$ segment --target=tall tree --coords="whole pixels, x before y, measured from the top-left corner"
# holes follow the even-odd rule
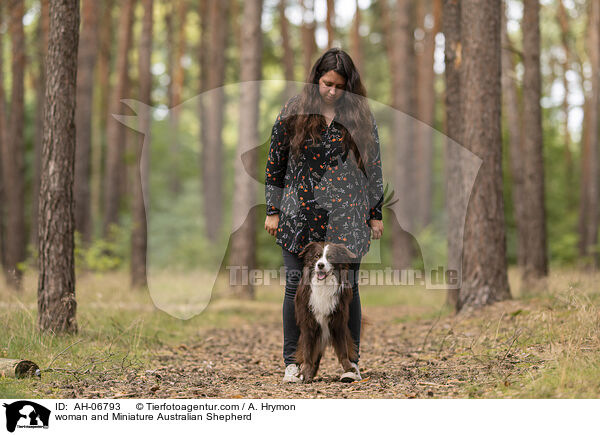
[[[598,123],[600,107],[600,3],[596,1],[590,1],[589,14],[587,44],[591,69],[591,92],[586,97],[587,110],[585,112],[587,127],[583,142],[582,163],[582,171],[579,224],[579,245],[580,255],[585,257],[592,256],[594,265],[598,264],[598,254],[594,249],[598,239],[598,222],[599,214],[598,205],[599,183],[598,179],[599,173],[598,152],[599,140]]]
[[[222,136],[224,101],[224,93],[223,89],[225,65],[225,53],[227,38],[227,3],[216,0],[209,0],[209,15],[208,30],[209,34],[208,55],[207,88],[210,92],[208,101],[210,109],[205,112],[206,128],[206,138],[202,151],[202,166],[201,170],[202,176],[203,196],[205,203],[206,234],[209,241],[216,241],[222,228],[223,206],[223,147]]]
[[[504,209],[502,190],[501,141],[501,62],[500,41],[501,3],[495,0],[462,0],[461,5],[462,64],[460,71],[461,92],[464,130],[461,138],[464,146],[483,160],[472,191],[466,217],[464,240],[462,284],[457,305],[458,310],[486,305],[498,301],[510,298],[510,293],[507,275]]]
[[[412,82],[413,73],[414,55],[411,23],[412,9],[410,0],[396,0],[390,11],[385,1],[381,3],[383,17],[388,17],[384,21],[384,34],[389,60],[392,92],[391,99],[391,104],[394,109],[394,119],[392,135],[393,147],[395,154],[394,164],[396,168],[394,186],[400,203],[412,204],[414,199],[412,195],[413,185],[413,145],[414,123],[409,115],[413,115]],[[412,211],[407,207],[401,207],[401,215],[396,217],[398,221],[392,220],[391,227],[392,250],[395,268],[402,269],[411,267],[415,251],[412,236],[408,233],[413,231],[413,218]]]
[[[198,50],[200,70],[199,85],[199,92],[202,97],[198,99],[200,127],[200,148],[199,153],[202,157],[204,147],[207,142],[208,120],[207,122],[208,99],[205,93],[208,89],[209,48],[209,17],[208,13],[210,0],[199,0],[198,5],[198,11],[200,18],[200,41]],[[203,159],[200,159],[200,168],[202,173],[204,170],[204,164]]]
[[[7,282],[11,287],[19,289],[21,285],[22,272],[19,265],[25,258],[24,188],[24,114],[24,81],[25,59],[25,41],[23,25],[24,7],[24,0],[11,0],[9,4],[10,17],[9,32],[11,36],[12,70],[12,84],[10,110],[10,117],[7,127],[7,137],[2,149],[3,174],[5,190],[5,214],[6,218],[5,249],[6,277]]]
[[[30,233],[30,241],[33,246],[37,246],[38,242],[37,238],[38,234],[37,229],[38,225],[37,221],[40,184],[41,160],[41,149],[42,145],[44,116],[43,111],[45,95],[45,83],[46,79],[45,70],[45,59],[47,51],[49,24],[49,0],[40,0],[40,17],[37,32],[37,42],[36,46],[37,50],[38,68],[37,81],[35,85],[36,91],[36,103],[34,149],[34,160],[33,179],[31,232]]]
[[[79,0],[50,0],[50,32],[48,52],[44,134],[42,154],[42,175],[40,196],[39,241],[38,326],[41,331],[77,333],[74,260],[74,217],[73,188],[76,135],[75,130],[75,118],[77,61],[79,30]]]
[[[293,82],[295,81],[294,66],[294,53],[291,45],[289,27],[289,23],[285,13],[287,1],[285,0],[281,0],[278,5],[282,41],[283,57],[284,77],[286,81],[285,96],[286,101],[294,95],[296,90],[296,86]]]
[[[522,132],[523,128],[522,105],[520,104],[516,81],[516,76],[514,64],[514,50],[507,32],[507,26],[506,13],[503,13],[501,27],[502,55],[502,82],[503,96],[508,134],[508,151],[511,180],[512,200],[517,233],[517,264],[523,268],[525,264],[525,227],[523,223],[524,215],[523,208],[527,206],[523,198],[523,189]]]
[[[176,6],[176,16],[169,19],[169,26],[177,29],[177,38],[170,36],[173,40],[169,44],[169,61],[170,62],[169,69],[170,79],[168,92],[170,113],[169,114],[170,130],[172,133],[172,140],[170,144],[170,154],[175,156],[179,155],[180,141],[178,136],[180,115],[180,108],[178,107],[182,101],[182,94],[184,85],[185,73],[182,62],[185,53],[187,8],[186,1],[180,0],[170,7]],[[169,190],[173,195],[177,195],[181,189],[180,172],[175,165],[170,172],[169,177]],[[173,18],[176,18],[175,22],[176,26],[173,26]]]
[[[6,126],[6,107],[4,81],[4,54],[3,50],[0,50],[0,263],[5,271],[7,268],[5,261],[5,219],[4,215],[5,209],[5,189],[3,173],[3,166],[2,162],[3,158],[3,151],[7,139]],[[0,3],[0,26],[3,26],[4,20],[4,3]],[[3,47],[3,34],[0,33],[0,47]]]
[[[92,125],[94,78],[94,70],[96,61],[98,44],[97,7],[97,2],[93,0],[82,0],[82,24],[78,64],[77,87],[77,101],[76,124],[77,139],[75,165],[74,197],[75,203],[75,228],[82,236],[82,240],[86,243],[90,243],[92,230],[90,192],[90,173],[92,138]]]
[[[326,20],[326,25],[328,37],[328,42],[327,47],[329,48],[333,47],[334,42],[335,38],[335,0],[327,0],[326,3],[327,7]]]
[[[523,174],[523,195],[522,199],[527,205],[523,207],[524,245],[524,282],[546,276],[548,271],[547,262],[546,223],[544,184],[543,143],[541,105],[540,39],[539,16],[539,0],[524,0],[524,8],[522,25],[523,39],[523,62],[524,66],[523,89],[523,121],[527,128],[523,130],[523,144],[521,157]]]
[[[358,0],[355,0],[355,14],[351,30],[350,42],[351,52],[352,58],[356,67],[360,74],[364,74],[363,66],[364,68],[364,59],[363,61],[364,56],[360,32],[361,22],[361,13]]]
[[[257,174],[257,162],[258,158],[254,145],[258,143],[258,137],[260,86],[262,59],[262,34],[261,30],[262,0],[248,0],[244,3],[243,20],[241,25],[242,43],[240,50],[240,72],[241,88],[238,143],[235,162],[233,205],[234,227],[243,219],[247,210],[251,209],[256,192],[252,184],[245,182],[246,177],[241,175],[249,171],[253,174]],[[247,214],[246,219],[241,226],[233,235],[231,246],[230,265],[236,265],[247,266],[250,271],[255,267],[256,209]],[[251,283],[237,289],[243,295],[250,298],[254,297],[254,289]],[[255,149],[249,153],[250,159],[244,167],[241,157],[245,152]]]
[[[460,205],[463,192],[461,188],[463,178],[460,157],[458,150],[450,141],[462,144],[462,111],[461,98],[462,88],[460,80],[460,72],[463,65],[461,34],[461,4],[459,0],[443,0],[443,12],[442,29],[445,39],[445,80],[446,88],[445,95],[446,117],[445,124],[447,137],[445,151],[446,209],[448,217],[447,234],[448,270],[456,270],[461,277],[462,273],[462,253],[461,246],[464,223],[461,219]],[[456,306],[458,299],[458,289],[448,291],[447,302],[450,306]]]
[[[417,190],[417,197],[415,215],[415,219],[418,226],[426,227],[431,221],[433,196],[433,132],[435,117],[435,85],[434,63],[435,37],[439,29],[441,6],[439,0],[427,0],[417,3],[417,21],[419,38],[416,45],[416,111],[416,117],[421,122],[415,123],[415,174]]]
[[[142,135],[136,150],[136,168],[133,185],[132,216],[131,267],[131,284],[133,288],[145,287],[147,283],[146,266],[147,238],[147,225],[143,194],[143,191],[148,189],[148,163],[149,149],[144,149],[144,142],[148,148],[151,142],[150,137],[150,128],[151,118],[150,114],[152,82],[151,65],[153,21],[153,0],[142,0],[144,11],[139,51],[139,77],[140,101],[146,108],[139,113],[140,131],[145,132],[147,136]]]
[[[94,118],[97,134],[93,136],[91,172],[91,186],[90,199],[91,216],[102,217],[103,203],[103,178],[107,141],[106,135],[109,112],[108,104],[112,90],[110,79],[112,52],[114,34],[113,16],[114,0],[104,0],[101,4],[101,9],[99,13],[99,39],[96,77],[98,84],[96,88],[97,114]]]
[[[128,87],[128,54],[131,43],[131,38],[133,15],[135,0],[125,0],[122,6],[118,32],[118,43],[116,63],[116,84],[111,95],[109,103],[109,112],[107,122],[107,139],[106,162],[104,178],[104,207],[103,236],[108,238],[111,225],[118,223],[120,200],[120,187],[126,181],[122,178],[124,164],[123,157],[126,144],[126,131],[124,126],[110,115],[120,112],[121,105],[120,100],[124,97]]]
[[[301,34],[303,53],[304,79],[308,78],[314,60],[313,57],[317,48],[315,38],[316,21],[314,14],[314,0],[301,0],[302,17]]]

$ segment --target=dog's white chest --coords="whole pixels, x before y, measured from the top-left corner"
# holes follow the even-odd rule
[[[332,274],[324,280],[320,281],[314,277],[311,281],[311,293],[309,303],[310,308],[322,330],[322,343],[324,347],[329,342],[329,332],[328,319],[329,315],[333,313],[337,305],[339,296],[339,284],[336,276]]]

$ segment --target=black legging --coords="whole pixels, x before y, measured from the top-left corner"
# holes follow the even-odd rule
[[[298,255],[282,248],[286,279],[285,293],[283,305],[283,320],[284,338],[283,355],[285,366],[295,363],[294,354],[296,350],[300,332],[296,323],[294,299],[301,275],[302,271],[302,259],[298,258]],[[348,324],[357,349],[357,360],[351,362],[358,362],[358,353],[360,342],[361,316],[361,309],[360,298],[358,288],[358,273],[360,266],[360,257],[356,262],[350,263],[349,281],[353,289],[353,297],[350,307],[349,320]]]

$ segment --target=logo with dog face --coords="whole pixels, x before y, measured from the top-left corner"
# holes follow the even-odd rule
[[[31,401],[21,400],[23,401],[17,401],[10,404],[4,404],[6,417],[6,427],[9,432],[14,432],[16,428],[48,428],[51,411],[43,406]]]
[[[293,85],[298,90],[311,84],[272,80],[232,84],[205,92],[173,108],[149,106],[135,100],[122,100],[136,115],[112,115],[116,120],[144,135],[141,160],[136,168],[141,181],[147,224],[147,275],[150,294],[156,307],[178,318],[188,319],[200,313],[207,307],[221,271],[226,275],[224,260],[234,235],[245,226],[251,213],[264,220],[265,195],[264,165],[258,163],[269,151],[271,129],[277,113],[263,113],[262,107],[251,122],[259,124],[258,137],[238,137],[244,132],[240,116],[246,116],[242,110],[248,95],[265,94],[259,98],[268,107],[280,109],[287,100],[283,90]],[[432,127],[398,110],[370,99],[367,103],[375,117],[380,139],[384,219],[395,219],[401,228],[415,239],[420,249],[426,289],[459,288],[464,226],[469,199],[482,159]],[[332,202],[332,194],[342,194],[342,186],[336,186],[337,177],[324,177],[314,198],[323,208]],[[337,222],[338,232],[354,231],[354,240],[370,239],[370,227],[348,228],[341,223],[353,210],[333,209],[332,219]],[[453,284],[432,282],[430,272],[441,268],[458,270],[458,279]],[[360,262],[382,264],[381,239],[371,239],[368,252]],[[460,163],[460,183],[452,183],[443,171],[455,171],[444,161],[449,154]],[[326,174],[355,167],[352,154],[349,159],[324,169]],[[405,170],[397,162],[431,162],[425,176],[417,172],[417,163]],[[213,105],[227,100],[227,108],[222,119],[214,114]],[[287,213],[294,214],[293,192],[286,192],[284,186],[280,194],[290,193]],[[368,181],[358,171],[355,186],[362,186]],[[225,196],[227,192],[245,192],[242,198]],[[358,201],[373,206],[371,199],[356,195]],[[428,213],[417,212],[425,202],[430,205]],[[345,234],[327,233],[334,242]],[[446,248],[449,239],[457,241],[452,250]],[[452,203],[452,217],[448,217],[447,204]],[[222,128],[217,132],[213,127],[222,121]],[[386,225],[386,232],[391,233],[391,225]],[[276,241],[269,237],[269,243],[274,245]],[[415,143],[427,143],[425,148]]]

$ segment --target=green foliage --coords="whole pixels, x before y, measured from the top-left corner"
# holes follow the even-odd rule
[[[75,232],[75,265],[77,270],[87,270],[101,273],[116,270],[124,265],[129,254],[129,232],[126,227],[113,225],[110,229],[108,239],[94,239],[86,248],[82,242],[81,233]]]

